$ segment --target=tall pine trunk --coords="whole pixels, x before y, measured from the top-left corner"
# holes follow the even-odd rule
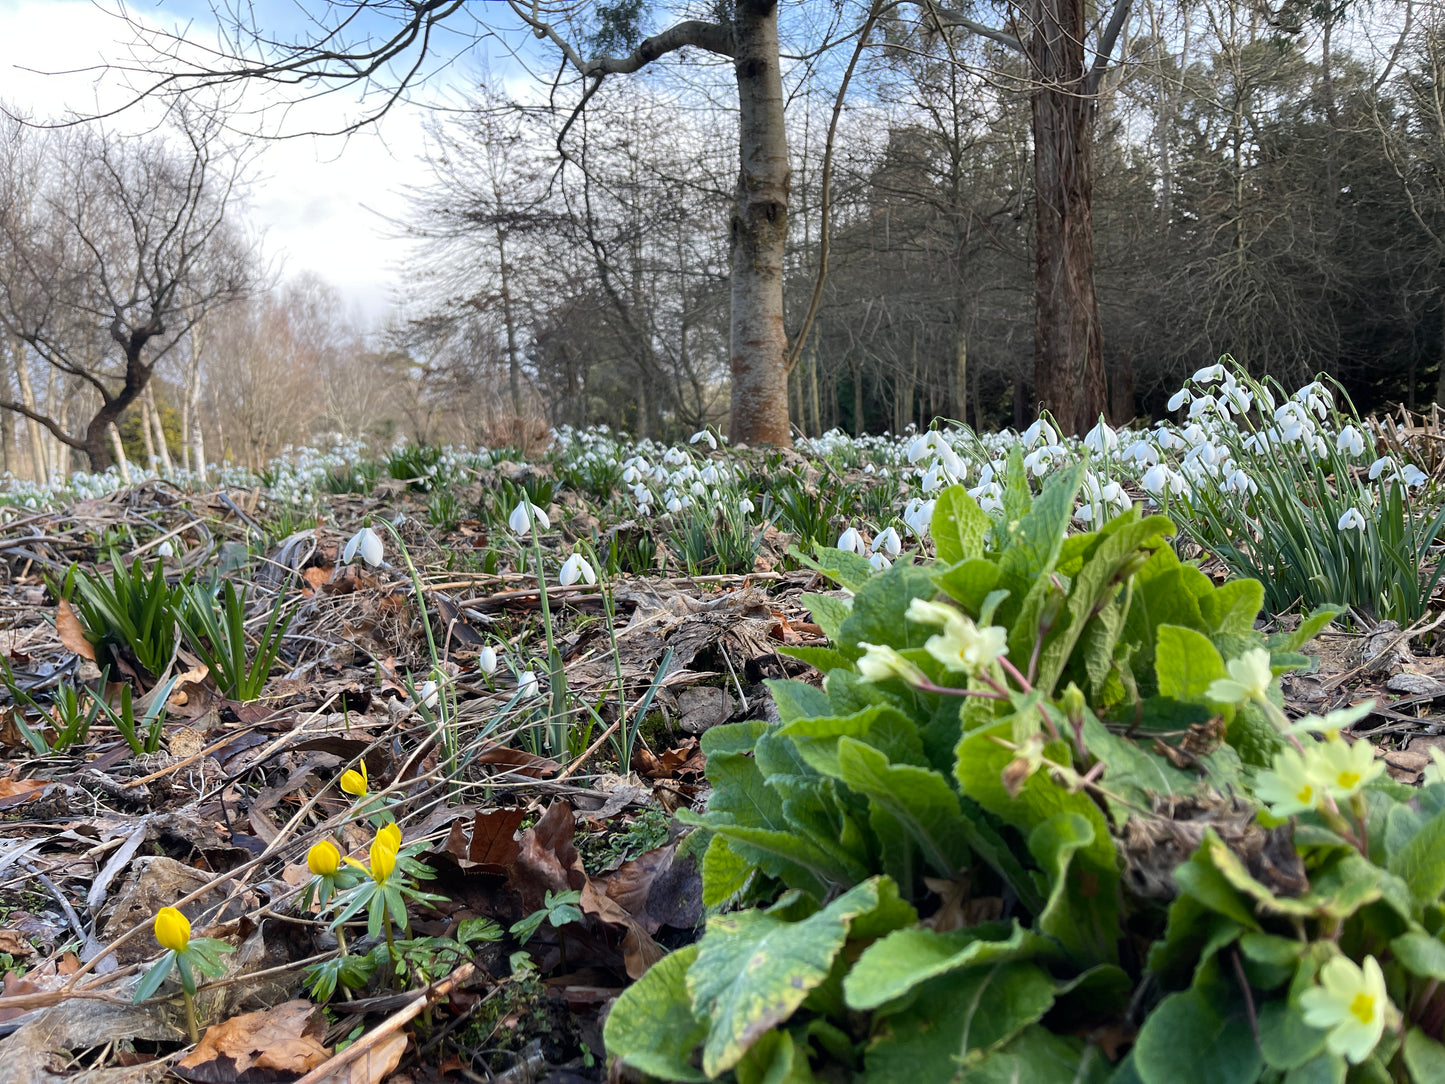
[[[734,443],[790,445],[786,365],[787,346],[783,309],[783,261],[791,178],[780,67],[776,0],[736,0],[733,19],[736,78],[739,96],[740,167],[731,226],[732,273],[730,438]]]
[[[1036,264],[1035,394],[1065,432],[1078,434],[1090,427],[1108,407],[1097,299],[1095,294],[1092,213],[1094,99],[1089,92],[1085,54],[1085,6],[1082,0],[1037,0],[1027,51],[1036,85],[1032,95],[1032,130],[1034,145]]]

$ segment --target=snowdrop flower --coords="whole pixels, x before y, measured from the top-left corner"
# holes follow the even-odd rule
[[[681,500],[675,495],[668,499],[665,506],[669,513],[677,513],[681,511],[684,506]]]
[[[1246,494],[1258,493],[1257,483],[1242,469],[1236,468],[1226,478],[1223,486],[1226,490]]]
[[[371,527],[363,527],[350,538],[343,551],[342,558],[343,564],[350,564],[359,553],[364,563],[372,567],[378,567],[383,561],[383,544],[381,539]]]
[[[498,666],[498,657],[494,647],[488,644],[481,649],[478,656],[478,668],[487,676],[494,674]]]
[[[530,530],[528,510],[530,506],[530,517],[540,529],[550,529],[550,521],[544,510],[524,498],[511,513],[508,520],[508,524],[513,533],[524,534]]]
[[[1399,473],[1399,478],[1409,487],[1414,488],[1424,485],[1428,478],[1425,473],[1413,464],[1407,464]]]
[[[664,453],[663,462],[669,465],[676,466],[680,466],[688,462],[688,455],[680,449],[674,446],[670,448]]]
[[[711,450],[716,450],[717,446],[717,440],[709,430],[705,429],[697,432],[692,435],[689,440],[689,444],[696,444],[700,441],[705,441]]]
[[[160,543],[157,547],[156,551],[159,557],[170,557],[174,556],[174,547],[169,539]]]
[[[1344,1057],[1353,1064],[1361,1063],[1372,1053],[1382,1037],[1386,1026],[1396,1026],[1401,1015],[1389,999],[1382,971],[1374,956],[1365,956],[1363,969],[1345,956],[1333,956],[1319,971],[1320,985],[1306,990],[1300,995],[1299,1004],[1305,1022],[1308,1026],[1327,1031],[1326,1047],[1333,1054]]]
[[[755,506],[751,499],[745,496],[738,501],[738,511],[743,515],[751,514],[755,510]]]
[[[1188,413],[1189,417],[1197,419],[1206,415],[1211,411],[1218,411],[1218,404],[1212,395],[1207,394],[1193,400],[1190,405]]]
[[[1302,388],[1295,394],[1294,398],[1304,405],[1305,409],[1313,412],[1321,419],[1326,417],[1332,402],[1332,397],[1329,391],[1320,382],[1315,381]]]
[[[1229,380],[1226,384],[1223,395],[1226,403],[1233,412],[1241,415],[1247,413],[1253,405],[1253,396],[1251,392]]]
[[[880,551],[890,558],[895,558],[901,553],[902,543],[897,531],[892,525],[874,537],[873,543],[875,550]]]
[[[690,487],[690,491],[694,496],[699,497],[705,496],[708,490],[706,485],[701,481],[694,481]]]
[[[1119,442],[1117,434],[1101,417],[1097,424],[1083,439],[1084,447],[1095,454],[1103,454],[1115,450],[1118,446]]]
[[[1040,477],[1047,472],[1052,464],[1052,449],[1047,446],[1035,449],[1027,454],[1024,459],[1024,465],[1026,470],[1035,477]]]
[[[439,690],[437,682],[429,679],[417,689],[418,702],[429,709],[435,709],[439,701]]]
[[[719,476],[717,468],[715,464],[710,464],[700,472],[700,481],[709,485],[716,485]]]
[[[643,502],[638,505],[638,513],[640,516],[647,517],[651,515],[652,511],[651,507],[649,503]]]
[[[1207,384],[1222,381],[1225,377],[1225,371],[1222,364],[1218,363],[1197,370],[1190,379],[1197,384]]]
[[[1162,464],[1156,464],[1145,473],[1141,481],[1142,487],[1152,495],[1160,495],[1166,491],[1168,485],[1170,470]]]
[[[595,571],[588,561],[575,551],[567,559],[562,566],[559,576],[559,581],[562,586],[570,586],[577,583],[579,579],[584,580],[588,584],[594,584],[598,581]]]
[[[1386,469],[1399,473],[1394,459],[1390,456],[1383,456],[1374,461],[1371,465],[1368,472],[1368,476],[1370,480],[1377,480]]]
[[[875,572],[881,572],[891,567],[892,561],[880,550],[873,552],[869,559],[869,563]]]
[[[844,530],[837,540],[835,548],[852,552],[862,555],[864,551],[864,544],[860,533],[851,526]]]
[[[1167,402],[1166,406],[1169,411],[1176,411],[1192,400],[1192,396],[1188,388],[1184,387],[1179,389]]]
[[[934,504],[932,500],[921,500],[917,498],[911,498],[902,517],[904,522],[921,541],[930,531]]]
[[[542,694],[537,675],[529,669],[523,671],[518,677],[518,692],[522,699],[533,698]]]
[[[1058,437],[1056,432],[1048,422],[1040,418],[1027,428],[1021,436],[1021,441],[1025,447],[1031,448],[1040,443],[1051,445],[1057,443]]]
[[[1354,425],[1347,425],[1338,434],[1336,440],[1336,448],[1339,453],[1353,457],[1357,457],[1363,453],[1365,446],[1364,437]]]
[[[1352,506],[1345,511],[1337,522],[1337,529],[1343,531],[1354,529],[1363,531],[1366,527],[1366,519],[1357,508]]]
[[[944,441],[940,439],[937,448],[939,464],[955,480],[963,478],[967,472],[967,463]]]
[[[1137,465],[1151,464],[1159,462],[1158,452],[1148,440],[1142,438],[1133,442],[1123,454],[1123,458],[1133,461]]]

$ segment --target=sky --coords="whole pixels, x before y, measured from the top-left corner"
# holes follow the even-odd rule
[[[401,187],[425,178],[417,163],[424,148],[423,107],[401,104],[378,124],[350,136],[249,141],[255,157],[247,220],[262,234],[265,255],[284,277],[311,270],[328,280],[368,326],[380,325],[393,307],[395,286],[411,249],[388,220],[403,217],[407,206]],[[0,0],[0,99],[38,118],[71,110],[90,113],[121,98],[114,74],[98,80],[97,73],[74,70],[126,59],[127,26],[110,11],[87,0]],[[208,33],[209,6],[184,0],[155,0],[130,7],[132,16],[170,27],[190,18],[199,36]],[[335,128],[349,105],[339,94],[310,104],[305,119],[319,129]],[[475,69],[468,59],[444,71],[432,89],[441,93],[461,86]],[[107,122],[120,129],[144,127],[153,112],[141,106]],[[276,5],[277,12],[295,12],[293,7]]]

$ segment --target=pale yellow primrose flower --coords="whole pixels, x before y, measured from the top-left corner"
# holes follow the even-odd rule
[[[1255,795],[1268,806],[1272,816],[1283,818],[1317,808],[1323,799],[1323,788],[1310,769],[1305,757],[1295,750],[1286,748],[1274,756],[1272,770],[1260,773],[1255,785]]]
[[[1445,750],[1435,746],[1430,746],[1429,753],[1432,763],[1424,768],[1423,781],[1426,784],[1445,782]]]
[[[1230,677],[1213,680],[1206,693],[1208,698],[1220,703],[1236,704],[1251,700],[1265,701],[1273,680],[1269,651],[1262,648],[1255,648],[1228,662],[1227,669]]]
[[[1302,992],[1299,1002],[1305,1024],[1328,1032],[1326,1046],[1330,1052],[1357,1065],[1367,1058],[1379,1042],[1387,1025],[1393,1025],[1400,1016],[1388,997],[1381,968],[1373,956],[1366,956],[1363,969],[1347,958],[1337,955],[1324,964],[1319,973],[1320,985]]]
[[[990,666],[999,657],[1007,654],[1007,633],[1003,628],[994,626],[979,629],[970,618],[952,607],[916,598],[910,602],[907,618],[917,623],[942,626],[943,632],[928,639],[924,649],[951,671],[976,674]]]
[[[1330,740],[1338,740],[1342,730],[1370,714],[1374,707],[1374,700],[1361,704],[1329,712],[1323,716],[1313,714],[1304,716],[1289,726],[1289,732],[1295,734],[1320,733]]]
[[[1360,739],[1351,744],[1338,740],[1315,744],[1306,755],[1310,772],[1336,801],[1348,800],[1385,771],[1384,761],[1375,758],[1372,743]]]
[[[897,678],[916,686],[926,682],[926,675],[914,664],[905,659],[893,648],[883,645],[859,642],[865,653],[856,663],[863,680],[873,682]]]

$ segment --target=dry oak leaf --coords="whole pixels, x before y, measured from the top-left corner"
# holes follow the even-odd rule
[[[83,626],[75,612],[67,600],[60,599],[56,619],[56,628],[61,644],[74,653],[93,662],[96,658],[94,648],[85,635]]]
[[[195,1050],[178,1064],[183,1068],[192,1069],[224,1057],[234,1061],[234,1071],[239,1074],[252,1067],[298,1073],[305,1073],[325,1062],[331,1053],[318,1039],[325,1031],[325,1022],[312,1002],[298,999],[282,1003],[268,1010],[247,1013],[208,1027]]]

